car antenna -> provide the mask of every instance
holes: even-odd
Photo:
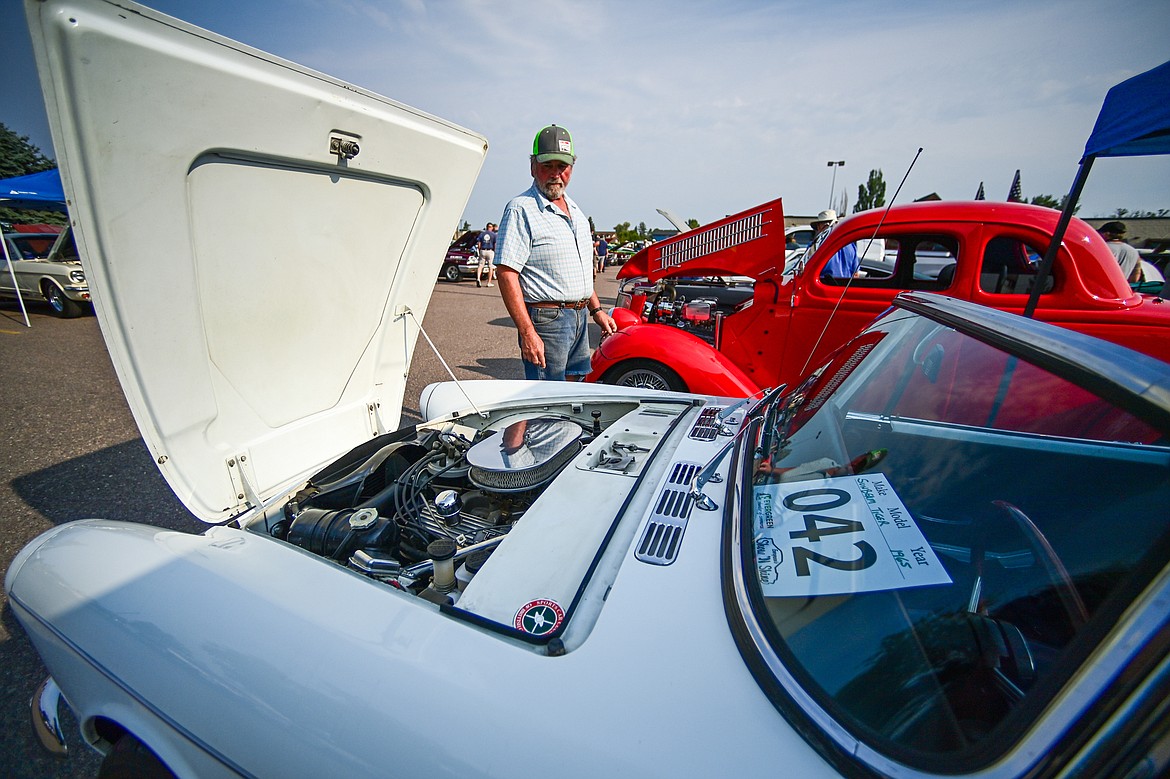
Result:
[[[841,293],[817,339],[809,353],[805,363],[801,368],[800,375],[804,376],[816,351],[835,315],[853,279],[852,275],[846,281]],[[867,249],[875,240],[890,210],[915,164],[923,151],[923,147],[919,147],[915,155],[890,201],[887,205],[867,244]]]

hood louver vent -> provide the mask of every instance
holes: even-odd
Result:
[[[702,466],[694,463],[676,463],[672,468],[666,486],[658,498],[650,518],[636,548],[635,557],[642,562],[658,565],[670,565],[677,557],[683,536],[693,505],[693,500],[689,494],[689,485]]]
[[[721,409],[716,407],[709,407],[702,410],[699,416],[689,435],[693,439],[707,441],[715,440],[720,426],[720,423],[717,416]]]

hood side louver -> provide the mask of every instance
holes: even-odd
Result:
[[[717,416],[721,409],[717,407],[707,407],[702,410],[695,424],[689,434],[689,437],[693,439],[707,441],[715,440],[720,427],[720,422]]]
[[[642,562],[658,565],[670,565],[677,557],[683,536],[693,505],[693,500],[689,494],[689,484],[703,466],[693,463],[676,463],[672,468],[666,485],[657,500],[650,518],[637,545],[635,557]]]

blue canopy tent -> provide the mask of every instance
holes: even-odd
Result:
[[[66,211],[66,204],[60,175],[57,168],[44,171],[0,180],[0,207],[20,209]],[[27,326],[31,326],[13,267],[7,241],[0,241],[6,265]]]
[[[1068,195],[1051,242],[1040,266],[1024,316],[1032,316],[1079,198],[1094,160],[1099,157],[1141,156],[1170,153],[1170,60],[1153,69],[1133,77],[1111,88],[1107,94],[1093,130],[1086,144],[1078,172]]]
[[[66,207],[62,183],[58,169],[51,169],[41,172],[4,179],[0,179],[0,207],[23,209],[65,211]]]

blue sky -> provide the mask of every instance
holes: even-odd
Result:
[[[496,3],[467,0],[153,0],[161,11],[448,119],[485,135],[491,143],[487,161],[464,215],[474,226],[498,219],[505,201],[529,185],[527,157],[535,130],[553,121],[573,131],[579,158],[569,192],[602,229],[623,221],[666,227],[656,207],[705,223],[781,195],[788,214],[812,214],[847,194],[851,206],[870,169],[882,169],[891,195],[920,147],[924,149],[899,198],[903,202],[933,192],[951,200],[971,198],[982,181],[989,199],[1005,199],[1015,170],[1020,168],[1024,195],[1067,193],[1104,94],[1111,85],[1170,59],[1170,2],[1139,0],[1121,6],[1085,0],[989,0],[978,2],[823,0],[818,3],[684,0]],[[53,156],[20,2],[0,2],[0,41],[7,68],[0,89],[0,120]],[[1098,161],[1082,198],[1081,216],[1109,215],[1116,209],[1170,209],[1170,159],[1133,158]],[[834,188],[828,160],[843,160]]]

